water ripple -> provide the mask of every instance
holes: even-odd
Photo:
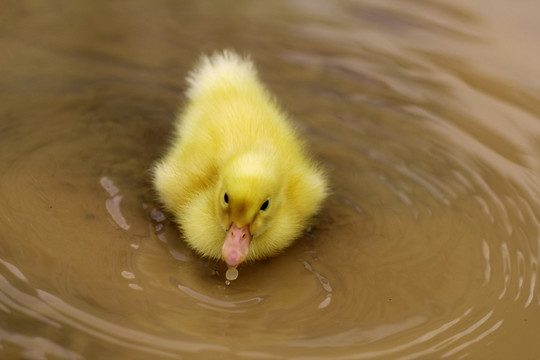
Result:
[[[197,300],[199,305],[218,311],[240,312],[244,312],[248,311],[248,308],[256,305],[261,303],[265,298],[259,297],[255,297],[246,299],[236,300],[223,300],[212,297],[198,292],[186,286],[180,285],[176,285],[182,292],[191,297]]]
[[[8,6],[0,15],[4,25],[0,37],[8,55],[0,57],[3,99],[0,106],[0,356],[11,353],[29,358],[113,358],[355,359],[510,358],[539,353],[540,305],[538,266],[540,259],[540,210],[539,103],[535,62],[537,26],[531,4],[478,3],[342,1],[331,2],[296,0],[289,2],[226,3],[209,6],[186,2],[164,2],[157,6],[137,1],[80,6],[67,1],[58,13],[53,5]],[[230,286],[224,286],[224,264],[199,257],[184,243],[175,223],[157,207],[147,171],[165,145],[183,87],[181,80],[204,42],[209,49],[221,46],[222,34],[252,53],[264,78],[290,112],[315,156],[328,171],[333,192],[308,232],[282,254],[257,264],[242,264],[242,276]]]

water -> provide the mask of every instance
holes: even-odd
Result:
[[[440,359],[539,359],[540,299],[538,287],[540,193],[540,107],[537,2],[522,0],[518,3],[415,1],[322,1],[252,2],[144,1],[107,2],[7,1],[0,13],[0,255],[0,357],[8,359],[179,359]],[[174,224],[160,210],[150,186],[148,169],[165,148],[175,112],[183,102],[186,74],[201,53],[230,47],[252,55],[263,79],[294,118],[313,153],[330,172],[333,193],[311,229],[282,255],[259,263],[241,266],[239,279],[225,285],[226,265],[200,259],[185,246]]]

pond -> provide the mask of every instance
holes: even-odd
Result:
[[[518,2],[409,0],[405,1],[176,1],[120,0],[112,2],[30,1],[4,1],[0,17],[0,357],[4,359],[458,359],[537,359],[540,354],[540,297],[538,273],[540,254],[540,85],[537,2],[522,0]],[[201,258],[186,245],[176,224],[157,202],[149,170],[167,147],[177,110],[185,103],[186,76],[201,54],[231,48],[253,58],[261,78],[297,126],[315,159],[328,171],[332,192],[311,228],[282,254],[260,262],[240,265],[238,279],[226,285],[224,263]]]

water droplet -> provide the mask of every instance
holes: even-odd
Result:
[[[226,273],[226,279],[232,281],[232,280],[236,280],[238,278],[238,274],[239,274],[237,269],[235,268],[237,267],[229,267],[229,268]]]

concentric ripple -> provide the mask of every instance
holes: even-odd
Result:
[[[0,359],[184,359],[535,359],[540,353],[540,301],[538,267],[540,256],[540,101],[537,66],[526,61],[537,58],[537,4],[435,2],[319,1],[296,0],[287,2],[216,3],[118,1],[100,5],[12,2],[0,14],[0,79],[0,294]],[[238,279],[227,284],[224,264],[202,258],[188,248],[170,215],[161,211],[151,187],[149,168],[166,146],[184,86],[182,78],[200,52],[227,46],[251,53],[264,80],[293,118],[315,157],[328,170],[333,190],[324,208],[301,238],[281,255],[258,263],[240,265]]]

